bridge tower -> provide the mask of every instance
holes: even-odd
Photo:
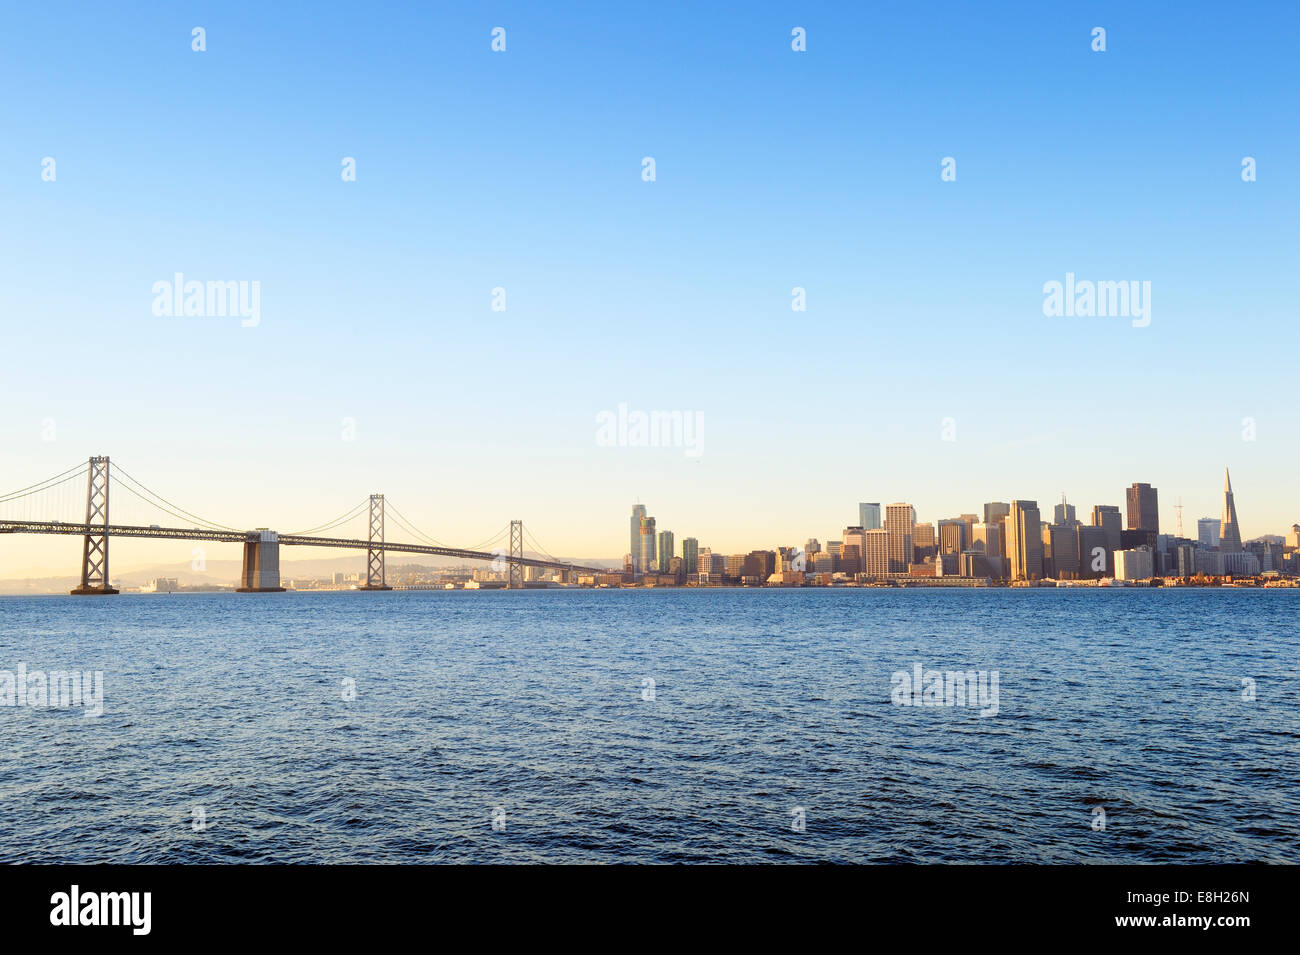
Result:
[[[367,580],[363,590],[392,590],[386,585],[385,572],[385,552],[384,548],[385,532],[384,494],[371,494],[369,501],[369,544],[367,554]]]
[[[508,589],[524,589],[524,565],[520,562],[523,558],[523,520],[512,520],[510,526],[510,561],[508,569]]]
[[[83,545],[83,564],[80,586],[70,592],[74,595],[97,595],[118,594],[117,590],[110,587],[108,548],[110,462],[108,456],[92,456],[89,460],[86,517],[86,532]],[[103,526],[101,531],[92,530],[97,524]]]

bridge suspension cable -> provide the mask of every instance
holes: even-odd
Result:
[[[411,521],[392,503],[391,499],[385,499],[386,512],[392,516],[396,524],[417,538],[432,546],[456,549],[452,546],[442,542],[415,527]],[[481,550],[487,545],[495,542],[507,533],[508,528],[504,527],[484,541],[461,549],[470,550]]]
[[[525,538],[531,542],[536,551],[544,556],[548,560],[555,563],[561,563],[556,558],[547,552],[525,526],[524,531]]]
[[[178,519],[193,521],[210,529],[234,531],[239,529],[200,517],[162,497],[134,478],[119,465],[115,463],[112,466],[112,474],[116,477],[125,479],[128,483],[122,486],[150,504]],[[135,485],[143,494],[133,490],[130,485]],[[143,495],[153,497],[152,501]]]
[[[38,483],[0,496],[0,503],[4,503],[20,497],[38,493],[59,484],[84,476],[88,465],[84,463]]]
[[[296,531],[290,536],[305,536],[315,534],[338,527],[349,522],[357,517],[369,507],[368,499],[363,501],[339,517],[322,525],[300,531]]]

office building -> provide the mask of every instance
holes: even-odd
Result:
[[[760,582],[765,582],[769,576],[775,572],[777,556],[775,552],[762,550],[754,550],[744,557],[741,574],[742,578],[761,578]]]
[[[1003,547],[1001,533],[1001,524],[976,523],[972,527],[970,549],[976,552],[984,554],[988,557],[999,558],[1003,556]]]
[[[641,567],[640,562],[641,547],[640,536],[641,520],[648,516],[645,505],[638,504],[633,506],[630,524],[630,541],[629,552],[632,557],[634,568],[639,571]]]
[[[842,533],[842,546],[840,556],[840,570],[846,573],[855,574],[862,571],[862,558],[865,548],[865,530],[859,526],[845,527]]]
[[[697,538],[689,537],[683,540],[682,554],[684,573],[689,576],[697,574],[699,569],[699,546]]]
[[[866,530],[876,529],[881,527],[881,508],[879,503],[859,503],[859,525]]]
[[[656,522],[654,517],[641,517],[639,528],[639,545],[636,554],[636,569],[638,574],[653,573],[657,572],[658,564],[656,557]]]
[[[1157,489],[1146,483],[1134,483],[1126,491],[1127,517],[1127,530],[1145,530],[1158,534],[1159,530]]]
[[[985,524],[999,524],[1002,518],[1006,517],[1009,513],[1010,505],[1004,502],[990,502],[983,505],[984,521]]]
[[[1197,521],[1198,539],[1198,546],[1207,550],[1219,546],[1220,527],[1221,523],[1219,519],[1209,518],[1202,518]]]
[[[1007,542],[1008,572],[1011,580],[1030,580],[1041,579],[1043,574],[1042,559],[1041,521],[1036,500],[1012,500],[1007,518]]]
[[[1080,579],[1100,579],[1113,575],[1113,549],[1106,527],[1080,524],[1075,526],[1078,571]]]
[[[673,531],[666,531],[658,533],[657,556],[659,573],[668,573],[670,561],[675,555],[675,543]]]
[[[1261,567],[1259,559],[1255,554],[1243,551],[1226,551],[1222,553],[1224,562],[1225,574],[1231,576],[1254,576],[1260,573]]]
[[[913,530],[915,523],[915,510],[911,505],[899,502],[889,505],[886,509],[885,528],[889,536],[889,568],[891,573],[906,573],[909,565],[913,560]]]
[[[1122,516],[1118,507],[1111,505],[1095,505],[1092,512],[1092,525],[1100,527],[1105,531],[1108,562],[1105,576],[1114,577],[1114,553],[1122,548]]]
[[[959,554],[969,548],[970,542],[969,531],[971,526],[961,519],[947,519],[938,521],[938,553],[944,555]]]
[[[890,573],[890,540],[889,531],[884,528],[875,528],[865,532],[864,537],[863,564],[863,572],[875,576],[884,576]]]
[[[1065,494],[1062,492],[1061,501],[1054,507],[1054,519],[1053,523],[1057,525],[1067,525],[1072,526],[1077,523],[1076,516],[1076,510],[1074,506],[1067,503]]]
[[[1078,545],[1075,524],[1061,524],[1053,523],[1042,527],[1044,577],[1059,580],[1079,579]]]
[[[1115,580],[1145,580],[1150,578],[1154,575],[1153,552],[1147,547],[1143,546],[1138,548],[1116,551],[1115,556]]]
[[[1225,469],[1224,499],[1219,542],[1220,549],[1226,554],[1238,553],[1242,552],[1242,544],[1233,494],[1227,467]]]

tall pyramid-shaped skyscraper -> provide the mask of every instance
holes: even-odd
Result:
[[[1220,531],[1220,550],[1225,553],[1242,553],[1242,545],[1233,495],[1228,471],[1225,467],[1225,478],[1224,499]]]

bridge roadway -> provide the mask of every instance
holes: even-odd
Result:
[[[262,530],[242,531],[131,525],[78,524],[54,521],[24,521],[0,520],[0,533],[23,533],[76,536],[107,534],[111,537],[120,537],[195,540],[243,544],[258,543],[261,539]],[[358,539],[316,537],[300,535],[277,535],[278,543],[283,545],[365,550],[374,549],[388,552],[433,555],[492,561],[497,560],[529,566],[590,573],[607,573],[607,569],[525,557],[516,558],[504,553],[494,553],[447,547],[386,541],[382,543]]]

